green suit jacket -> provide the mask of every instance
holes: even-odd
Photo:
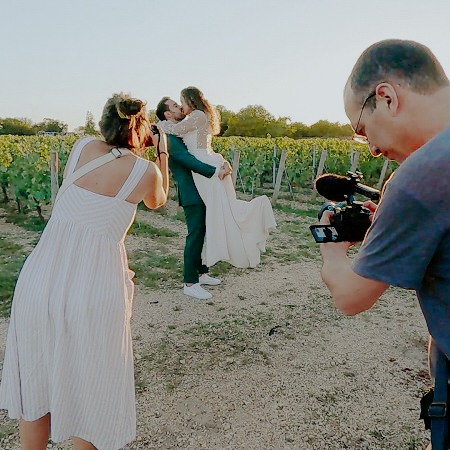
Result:
[[[167,139],[169,154],[169,168],[177,185],[178,198],[180,206],[187,206],[199,204],[204,204],[195,185],[192,175],[192,171],[200,174],[206,177],[211,178],[215,173],[216,167],[204,163],[199,160],[189,153],[182,139],[176,136],[168,134]]]

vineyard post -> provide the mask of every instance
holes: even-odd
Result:
[[[272,187],[275,188],[276,178],[276,165],[277,149],[276,145],[274,145],[273,152],[273,176]]]
[[[233,185],[235,188],[236,184],[237,176],[239,168],[240,155],[240,151],[236,149],[234,151],[232,169],[232,179]]]
[[[312,148],[313,152],[313,157],[312,162],[313,166],[312,173],[312,178],[311,183],[315,182],[314,181],[314,175],[316,171],[316,158],[317,160],[316,154],[317,154],[316,150],[316,146],[314,144]]]
[[[318,170],[317,168],[316,178],[321,175],[322,175],[325,165],[325,163],[327,156],[327,150],[322,150],[321,156],[319,161]],[[315,199],[317,192],[313,185],[313,199]]]
[[[51,177],[51,196],[52,206],[53,206],[59,187],[58,177],[59,169],[59,158],[58,151],[54,148],[52,148],[50,155]]]
[[[384,178],[385,178],[387,169],[389,165],[389,160],[387,159],[385,159],[380,176],[379,180],[376,186],[378,190],[379,189],[380,190],[383,184]]]
[[[282,150],[281,156],[280,158],[280,162],[277,173],[276,181],[272,198],[272,202],[273,206],[276,203],[279,193],[281,187],[281,183],[284,172],[285,164],[287,155],[287,151],[286,150]]]
[[[353,152],[353,149],[352,152],[352,158],[350,170],[351,172],[355,172],[358,166],[359,162],[360,153],[359,151]]]

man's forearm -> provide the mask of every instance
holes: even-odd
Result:
[[[362,277],[354,272],[350,259],[347,254],[348,243],[329,243],[320,245],[323,262],[322,273],[322,278],[332,295],[337,308],[345,314],[350,315],[354,315],[369,309],[389,286],[384,283]]]

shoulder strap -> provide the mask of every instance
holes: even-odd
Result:
[[[75,143],[71,152],[68,160],[66,164],[66,168],[64,172],[64,178],[67,178],[74,170],[79,159],[81,152],[86,145],[92,141],[96,139],[92,137],[88,136],[80,139]]]
[[[140,181],[147,170],[150,161],[137,157],[132,170],[119,191],[116,195],[116,197],[125,200],[131,193],[135,189],[137,185]]]
[[[448,368],[448,361],[446,355],[440,350],[436,344],[435,378],[434,395],[433,401],[430,406],[428,412],[431,422],[431,442],[433,450],[447,450],[449,445],[448,436],[449,432],[448,427],[449,422],[448,385],[448,379],[449,375]]]
[[[89,172],[109,162],[126,155],[131,153],[128,149],[123,149],[113,148],[110,152],[95,159],[85,164],[74,172],[69,175],[66,179],[64,179],[58,191],[55,201],[56,202],[67,188],[77,180]]]

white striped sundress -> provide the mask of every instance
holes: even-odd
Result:
[[[113,450],[121,448],[135,438],[136,424],[133,360],[130,324],[133,293],[133,272],[129,270],[124,240],[136,214],[136,205],[125,200],[140,181],[148,166],[148,161],[137,157],[134,166],[123,186],[114,198],[95,193],[72,184],[64,192],[56,203],[49,221],[37,245],[26,260],[18,279],[14,295],[0,389],[0,408],[7,410],[10,418],[33,421],[51,412],[51,439],[58,443],[75,435],[90,442],[100,450]],[[66,175],[73,173],[82,149],[92,138],[86,138],[74,147]]]

